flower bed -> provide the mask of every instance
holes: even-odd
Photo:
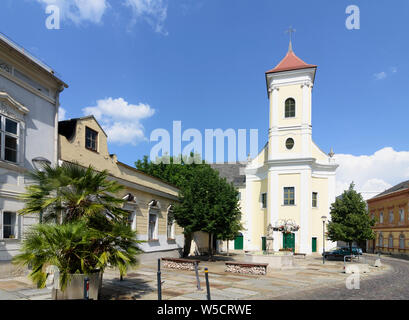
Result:
[[[231,262],[227,262],[225,263],[226,265],[225,272],[230,272],[235,273],[246,274],[261,275],[265,275],[267,271],[267,265],[269,264],[251,264],[247,263]]]
[[[188,270],[192,271],[195,270],[195,266],[194,268],[195,263],[200,263],[200,261],[198,260],[183,259],[175,258],[162,258],[162,264],[164,268],[176,269],[181,270]]]

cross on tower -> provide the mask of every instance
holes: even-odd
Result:
[[[289,50],[290,51],[292,51],[292,34],[297,31],[291,27],[293,26],[291,26],[284,32],[287,33],[290,35]]]

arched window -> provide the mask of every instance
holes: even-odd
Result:
[[[159,201],[155,200],[151,200],[148,204],[148,209],[149,207],[148,214],[148,240],[158,240],[158,220],[160,212],[161,207]]]
[[[382,232],[380,232],[379,237],[379,247],[383,247],[383,236]]]
[[[173,206],[171,204],[168,208],[167,213],[167,236],[168,240],[176,238],[175,237],[175,222],[173,210]]]
[[[380,212],[380,217],[379,222],[382,223],[383,223],[383,212]]]
[[[391,233],[389,236],[388,246],[389,248],[393,248],[393,237]]]
[[[405,247],[405,237],[402,233],[399,238],[399,247],[400,249],[404,249]]]
[[[295,100],[292,98],[288,98],[285,102],[285,118],[288,118],[295,117]]]
[[[399,212],[399,220],[400,222],[404,222],[404,209],[400,209]]]
[[[392,210],[390,211],[389,212],[389,223],[393,223],[394,219],[394,215]]]

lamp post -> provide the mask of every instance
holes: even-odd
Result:
[[[51,165],[51,161],[43,157],[37,157],[32,159],[32,162],[35,169],[41,172],[45,172],[44,167],[47,165]],[[40,223],[42,223],[42,220],[43,214],[41,211],[39,219]]]
[[[321,218],[323,222],[323,264],[325,264],[325,223],[327,218],[326,216],[322,216]]]
[[[51,161],[43,157],[37,157],[32,159],[32,162],[35,169],[42,172],[44,171],[44,167],[47,165],[51,165]]]

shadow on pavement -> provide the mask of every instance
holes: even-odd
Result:
[[[102,300],[123,299],[127,299],[129,300],[142,298],[144,296],[152,293],[157,290],[151,286],[148,281],[141,279],[126,279],[120,282],[119,277],[111,280],[104,280],[101,292],[100,299]]]

